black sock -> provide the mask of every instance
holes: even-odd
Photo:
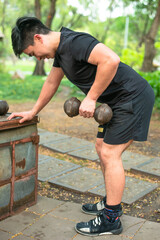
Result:
[[[105,204],[105,206],[104,213],[106,217],[109,221],[113,223],[114,222],[117,220],[118,220],[119,217],[117,216],[119,216],[118,211],[120,208],[120,204],[116,205],[109,205]]]
[[[115,211],[120,209],[121,203],[117,205],[109,205],[105,204],[105,208],[113,210],[115,210]]]

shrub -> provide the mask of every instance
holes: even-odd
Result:
[[[147,80],[152,87],[154,91],[155,95],[155,104],[156,108],[160,109],[160,71],[150,72],[144,72],[138,71],[138,72],[141,76]]]

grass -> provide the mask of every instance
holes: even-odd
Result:
[[[23,58],[21,59],[17,59],[14,61],[9,60],[5,61],[5,71],[8,72],[12,72],[10,71],[14,72],[18,70],[22,72],[30,72],[30,73],[26,75],[31,75],[33,72],[35,67],[36,61],[32,58]],[[50,71],[52,65],[51,62],[47,61],[45,64],[45,71],[48,72]]]
[[[20,102],[33,101],[37,100],[41,91],[41,89],[46,79],[46,76],[32,76],[28,75],[23,79],[14,79],[12,78],[12,74],[6,73],[0,73],[0,99],[2,100],[6,100],[10,102],[12,101],[16,103],[16,102]],[[78,88],[71,83],[65,78],[64,77],[60,85],[56,94],[62,91],[62,86],[69,87],[70,89],[70,96],[76,96],[80,99],[84,98],[83,97],[82,94]]]

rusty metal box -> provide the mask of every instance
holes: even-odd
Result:
[[[1,220],[36,203],[37,199],[37,185],[38,163],[38,149],[39,137],[37,133],[37,127],[38,117],[36,116],[30,121],[19,124],[19,118],[15,118],[9,121],[7,118],[10,114],[9,113],[4,116],[0,116],[0,220]]]

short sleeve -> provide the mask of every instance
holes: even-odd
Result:
[[[54,59],[53,66],[56,67],[60,67],[58,60],[57,54],[56,54]]]
[[[99,42],[99,41],[90,35],[88,34],[82,33],[73,38],[70,48],[73,56],[77,61],[87,61],[92,50]]]

